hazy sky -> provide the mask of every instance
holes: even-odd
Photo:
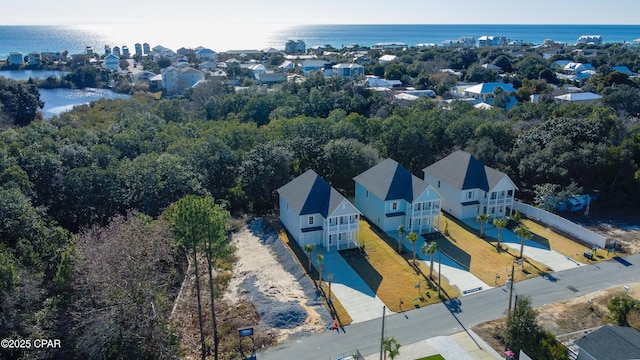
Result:
[[[3,2],[0,13],[0,25],[68,25],[98,23],[142,23],[187,24],[194,21],[226,23],[230,22],[284,24],[508,24],[640,24],[640,0],[540,0],[532,1],[510,0],[410,0],[400,1],[378,0],[324,0],[320,1],[290,0],[246,0],[230,1],[192,0],[188,1],[162,0],[147,1],[141,0],[12,0]]]

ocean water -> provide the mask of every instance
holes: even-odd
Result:
[[[411,46],[423,43],[433,43],[439,45],[445,40],[454,40],[464,36],[479,37],[485,35],[506,36],[510,39],[539,44],[548,39],[574,45],[580,35],[601,35],[605,43],[618,43],[629,42],[640,38],[640,25],[429,25],[303,25],[271,24],[197,24],[143,24],[92,25],[76,26],[0,26],[0,58],[4,59],[10,51],[19,51],[26,54],[32,51],[68,51],[72,54],[84,52],[86,46],[92,46],[97,53],[103,54],[104,45],[119,46],[127,45],[132,53],[135,43],[148,43],[152,46],[161,45],[176,50],[181,47],[192,48],[202,46],[221,52],[229,50],[274,48],[283,49],[287,40],[304,40],[307,47],[329,44],[337,48],[352,45],[370,46],[379,42],[401,42]]]
[[[71,110],[75,106],[89,103],[103,98],[108,99],[126,99],[132,97],[129,95],[116,93],[109,89],[96,89],[92,88],[80,89],[75,89],[58,88],[54,89],[40,89],[40,98],[46,104],[42,110],[44,119],[49,119],[55,115],[59,115],[64,112]]]

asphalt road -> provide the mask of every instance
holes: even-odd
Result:
[[[396,337],[399,344],[409,344],[437,336],[449,335],[463,331],[480,323],[502,317],[506,312],[509,303],[508,292],[503,288],[495,288],[490,290],[422,308],[385,317],[385,337]],[[596,291],[629,284],[640,281],[640,254],[618,260],[612,260],[591,265],[584,265],[577,268],[554,273],[549,277],[538,277],[516,283],[514,289],[514,294],[530,296],[534,307],[557,302]],[[275,360],[292,359],[301,360],[336,359],[343,354],[350,354],[357,349],[364,356],[379,352],[382,323],[382,318],[351,325],[338,332],[332,331],[296,338],[257,354],[257,360]]]

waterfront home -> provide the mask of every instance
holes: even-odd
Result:
[[[495,217],[501,218],[509,215],[513,208],[516,186],[510,178],[504,173],[484,165],[470,154],[461,150],[459,150],[423,169],[425,182],[435,188],[442,197],[442,210],[461,220],[474,218],[483,213]]]
[[[478,47],[485,47],[506,46],[510,41],[509,37],[504,36],[486,36],[486,35],[478,38]]]
[[[301,248],[306,244],[314,244],[323,246],[327,251],[348,249],[358,247],[359,235],[359,222],[361,214],[356,207],[312,170],[307,170],[306,172],[292,180],[277,190],[279,196],[280,220],[289,233]]]
[[[117,71],[120,69],[119,63],[120,59],[120,57],[114,54],[108,54],[104,59],[104,67],[107,69]]]
[[[364,66],[358,64],[352,63],[343,63],[337,64],[332,66],[333,76],[341,77],[346,78],[350,78],[356,76],[364,76]]]
[[[285,50],[284,48],[285,53],[292,54],[302,54],[306,53],[306,44],[304,41],[300,40],[295,41],[293,40],[289,40],[285,45]]]
[[[134,46],[134,50],[136,55],[141,56],[143,53],[142,45],[139,43],[135,43]]]
[[[577,44],[590,44],[601,45],[602,43],[602,36],[600,35],[581,35],[577,40]]]
[[[24,57],[23,53],[19,52],[10,52],[7,58],[8,63],[11,65],[20,65],[24,64]]]
[[[121,50],[119,46],[114,46],[112,50],[112,54],[117,56],[120,57],[121,55]]]
[[[41,53],[36,51],[31,51],[28,56],[28,60],[30,65],[37,65],[40,63],[41,59]]]
[[[355,205],[369,221],[385,232],[396,232],[399,225],[404,225],[407,232],[415,232],[420,234],[434,232],[440,221],[440,211],[442,199],[436,190],[431,186],[412,174],[393,159],[388,158],[378,164],[355,177]]]

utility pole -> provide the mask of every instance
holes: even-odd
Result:
[[[512,301],[512,296],[514,284],[514,263],[512,260],[512,268],[510,276],[509,297],[509,304],[508,311],[508,315],[509,317],[511,313]]]
[[[387,307],[383,306],[382,324],[382,328],[380,344],[380,360],[383,360],[384,350],[384,331],[385,313],[386,308]]]
[[[441,257],[441,251],[438,251],[439,256],[438,265],[438,293],[440,300],[441,298],[441,262],[442,264]]]

